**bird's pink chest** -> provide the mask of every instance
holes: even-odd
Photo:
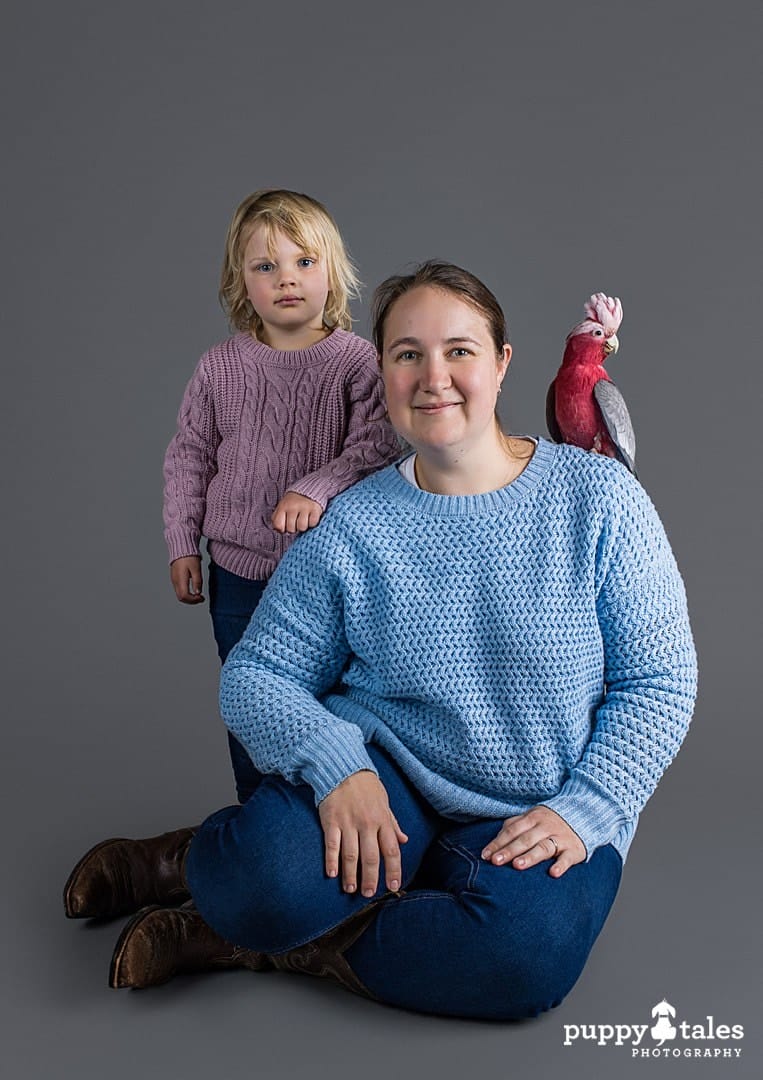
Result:
[[[592,390],[597,382],[608,377],[601,367],[589,367],[575,366],[559,372],[555,381],[555,411],[558,424],[565,442],[590,450],[598,438],[599,442],[610,441]]]

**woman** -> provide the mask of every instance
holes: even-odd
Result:
[[[318,529],[300,539],[282,562],[240,644],[224,666],[221,691],[223,716],[264,777],[247,804],[215,813],[190,839],[124,843],[117,855],[125,905],[188,887],[191,907],[142,911],[124,930],[113,959],[112,986],[151,986],[179,971],[226,965],[286,968],[335,977],[356,992],[422,1012],[500,1019],[532,1016],[559,1003],[573,985],[610,910],[640,811],[678,748],[689,723],[695,687],[695,660],[680,577],[655,510],[639,485],[617,462],[573,448],[502,434],[494,408],[511,356],[500,306],[481,281],[450,264],[426,263],[411,275],[389,279],[376,291],[374,331],[392,424],[415,452],[337,498]],[[160,889],[154,867],[163,859]]]

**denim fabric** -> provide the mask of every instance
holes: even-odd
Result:
[[[621,859],[611,845],[596,850],[589,862],[576,865],[558,880],[548,875],[549,861],[524,872],[483,862],[478,854],[500,829],[500,819],[458,824],[437,815],[383,751],[372,745],[368,749],[389,796],[392,809],[410,841],[402,847],[404,896],[390,896],[380,907],[377,917],[345,954],[351,968],[376,999],[422,1012],[490,1019],[511,1019],[533,1016],[559,1003],[576,981],[613,902],[620,879]],[[317,938],[369,904],[372,900],[342,891],[340,879],[328,879],[324,872],[323,835],[310,786],[293,786],[278,776],[266,776],[245,806],[222,809],[205,822],[191,844],[185,870],[192,897],[205,920],[227,940],[265,953],[280,953]]]
[[[230,651],[240,640],[263,593],[267,582],[260,580],[250,580],[226,570],[212,562],[209,567],[209,600],[213,631],[221,662],[224,663]],[[260,782],[261,774],[257,771],[248,755],[237,739],[228,731],[229,749],[239,803],[245,803]]]

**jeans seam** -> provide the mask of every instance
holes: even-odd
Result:
[[[469,873],[466,884],[461,891],[473,891],[473,887],[480,869],[479,860],[474,854],[462,845],[454,843],[444,837],[439,837],[438,842],[442,847],[465,860],[469,866]]]
[[[370,900],[360,908],[338,921],[331,922],[322,929],[310,935],[284,947],[276,949],[258,950],[266,953],[266,955],[281,955],[316,941],[345,922],[359,914],[368,908],[373,903],[378,901]]]
[[[416,893],[397,896],[391,895],[384,904],[380,904],[378,914],[381,915],[390,904],[408,904],[435,899],[442,900],[457,904],[457,898],[451,894],[446,892],[423,890],[416,890]],[[370,901],[356,911],[339,921],[328,924],[325,928],[310,936],[278,950],[272,949],[267,950],[267,954],[279,955],[316,941],[321,937],[356,915],[374,903],[378,903],[378,899]]]

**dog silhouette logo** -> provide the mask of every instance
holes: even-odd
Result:
[[[660,1046],[667,1040],[671,1040],[675,1039],[677,1032],[676,1028],[671,1021],[676,1015],[676,1009],[664,999],[654,1007],[651,1012],[652,1018],[657,1018],[657,1021],[650,1031],[653,1039],[658,1040]]]

